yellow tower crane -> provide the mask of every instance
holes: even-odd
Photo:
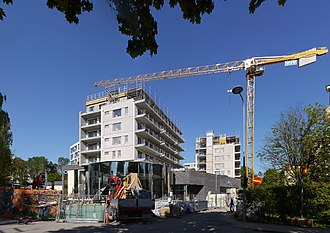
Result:
[[[246,153],[245,159],[246,165],[246,172],[245,177],[248,177],[249,158],[251,159],[252,179],[254,178],[254,116],[255,82],[255,77],[263,75],[264,71],[263,66],[285,62],[285,65],[297,65],[300,67],[307,65],[316,61],[316,56],[320,56],[325,54],[329,51],[325,46],[287,55],[277,56],[272,56],[254,57],[249,59],[203,66],[191,67],[145,74],[134,76],[101,81],[95,82],[94,86],[98,87],[103,86],[107,88],[123,84],[131,84],[148,81],[168,79],[210,74],[214,74],[224,72],[229,73],[240,70],[246,70],[247,87],[246,106],[246,139],[245,143]]]

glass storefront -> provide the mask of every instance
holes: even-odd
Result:
[[[99,190],[108,185],[108,177],[115,175],[119,176],[123,178],[130,173],[137,173],[140,179],[142,187],[152,193],[153,198],[159,198],[163,196],[167,196],[169,193],[171,170],[168,165],[153,164],[140,162],[104,162],[92,164],[88,166],[89,178],[89,194],[93,195],[97,194]]]

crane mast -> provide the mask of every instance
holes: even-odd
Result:
[[[95,87],[103,86],[107,88],[123,84],[131,84],[149,81],[197,76],[209,74],[224,73],[229,73],[240,70],[246,70],[247,89],[246,96],[246,138],[245,144],[246,152],[245,160],[246,164],[246,170],[245,177],[248,177],[249,158],[251,159],[252,179],[254,178],[254,137],[255,93],[255,78],[258,76],[262,76],[264,72],[263,66],[285,62],[292,61],[294,65],[299,63],[299,67],[312,63],[316,61],[316,56],[320,56],[325,54],[329,51],[325,46],[287,55],[277,56],[254,57],[249,59],[237,61],[201,66],[191,67],[164,71],[128,77],[118,78],[110,80],[104,80],[93,83]]]

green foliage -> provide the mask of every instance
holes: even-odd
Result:
[[[53,173],[47,174],[47,182],[60,181],[62,180],[62,178],[60,174],[56,172],[57,173]]]
[[[57,172],[60,174],[62,174],[62,170],[63,166],[68,165],[70,161],[69,158],[61,157],[58,158]]]
[[[12,162],[11,153],[10,147],[12,143],[12,133],[10,129],[11,126],[10,121],[9,114],[5,111],[3,109],[3,104],[6,100],[6,96],[1,93],[0,94],[0,172],[0,185],[3,184],[7,183],[9,180],[10,170],[12,166]]]
[[[143,55],[146,51],[150,51],[150,55],[157,54],[158,45],[155,38],[158,33],[157,23],[151,12],[153,9],[160,10],[164,4],[164,0],[107,0],[108,5],[117,13],[118,28],[121,33],[130,37],[126,51],[133,58]],[[213,11],[215,5],[213,0],[170,0],[169,4],[172,8],[178,5],[183,13],[183,18],[193,23],[201,24],[202,15],[206,13],[209,14]],[[93,3],[89,0],[47,0],[46,3],[49,8],[56,9],[64,14],[66,19],[68,22],[78,24],[79,20],[78,16],[85,12],[89,12],[93,10]],[[255,10],[266,0],[250,0],[249,9],[251,14],[255,12]],[[6,15],[2,8],[0,8],[0,20],[3,20]],[[2,3],[7,4],[12,4],[13,0],[2,0]],[[286,0],[278,0],[278,4],[284,6]]]
[[[267,162],[270,166],[282,171],[286,171],[288,180],[290,178],[290,183],[295,183],[301,180],[302,178],[299,167],[303,166],[307,166],[309,170],[309,175],[314,179],[329,179],[329,167],[327,167],[328,155],[330,151],[330,123],[325,121],[324,120],[324,107],[318,103],[314,105],[311,105],[304,109],[298,107],[289,109],[291,110],[287,113],[281,113],[280,120],[273,125],[271,134],[265,138],[264,146],[258,156],[261,160]]]
[[[3,9],[3,8],[0,7],[0,20],[3,20],[6,15]],[[11,0],[2,0],[2,4],[3,3],[8,5],[13,3],[13,1]]]
[[[277,171],[279,170],[273,169],[268,169],[264,174],[264,178],[263,178],[261,186],[265,186],[269,187],[274,186],[278,186],[283,185],[283,176],[282,174]]]
[[[27,164],[29,172],[29,175],[34,179],[40,172],[44,172],[47,170],[47,166],[49,163],[48,159],[43,156],[37,156],[30,158],[27,160]]]
[[[256,187],[249,187],[247,191],[248,215],[249,219],[264,222],[279,222],[286,223],[288,217],[300,217],[300,186],[270,185],[264,183]],[[304,217],[315,220],[316,223],[320,225],[330,226],[330,184],[321,182],[319,183],[313,182],[309,182],[304,185],[304,202],[303,209]]]
[[[330,149],[330,123],[325,120],[325,113],[323,105],[317,104],[310,105],[306,108],[291,108],[288,113],[282,113],[278,122],[273,125],[271,134],[266,137],[264,146],[258,156],[276,169],[271,169],[267,170],[262,184],[257,189],[249,190],[255,199],[250,199],[251,204],[251,208],[259,202],[258,208],[253,211],[254,215],[263,217],[272,215],[279,216],[282,222],[285,222],[286,216],[295,217],[302,215],[306,217],[315,219],[318,224],[329,225],[330,211],[329,159]],[[301,193],[302,187],[304,188],[303,197],[302,213],[300,213],[301,201]],[[302,174],[300,168],[305,166],[309,169],[307,174]]]
[[[328,182],[320,182],[318,183],[314,182],[310,182],[306,184],[305,191],[305,199],[306,199],[304,204],[305,208],[305,214],[311,218],[315,219],[319,224],[326,225],[330,226],[330,183]]]
[[[249,4],[249,10],[251,14],[253,14],[257,8],[261,6],[261,4],[266,0],[251,0]],[[278,4],[282,6],[284,6],[286,2],[286,0],[278,0]]]
[[[47,6],[52,9],[55,8],[59,11],[65,14],[65,17],[68,22],[78,24],[79,22],[78,15],[82,15],[81,14],[86,11],[89,12],[93,10],[93,3],[88,0],[47,0]]]
[[[13,160],[13,165],[11,170],[11,174],[12,180],[14,183],[18,183],[22,186],[20,187],[25,187],[27,183],[28,177],[28,171],[27,162],[22,159],[18,157],[15,157]]]

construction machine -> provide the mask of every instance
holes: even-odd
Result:
[[[150,218],[155,205],[154,199],[152,199],[149,191],[143,189],[139,178],[137,173],[131,173],[122,179],[120,176],[113,176],[109,177],[109,198],[107,208],[107,216],[113,221],[117,220],[140,219]]]

